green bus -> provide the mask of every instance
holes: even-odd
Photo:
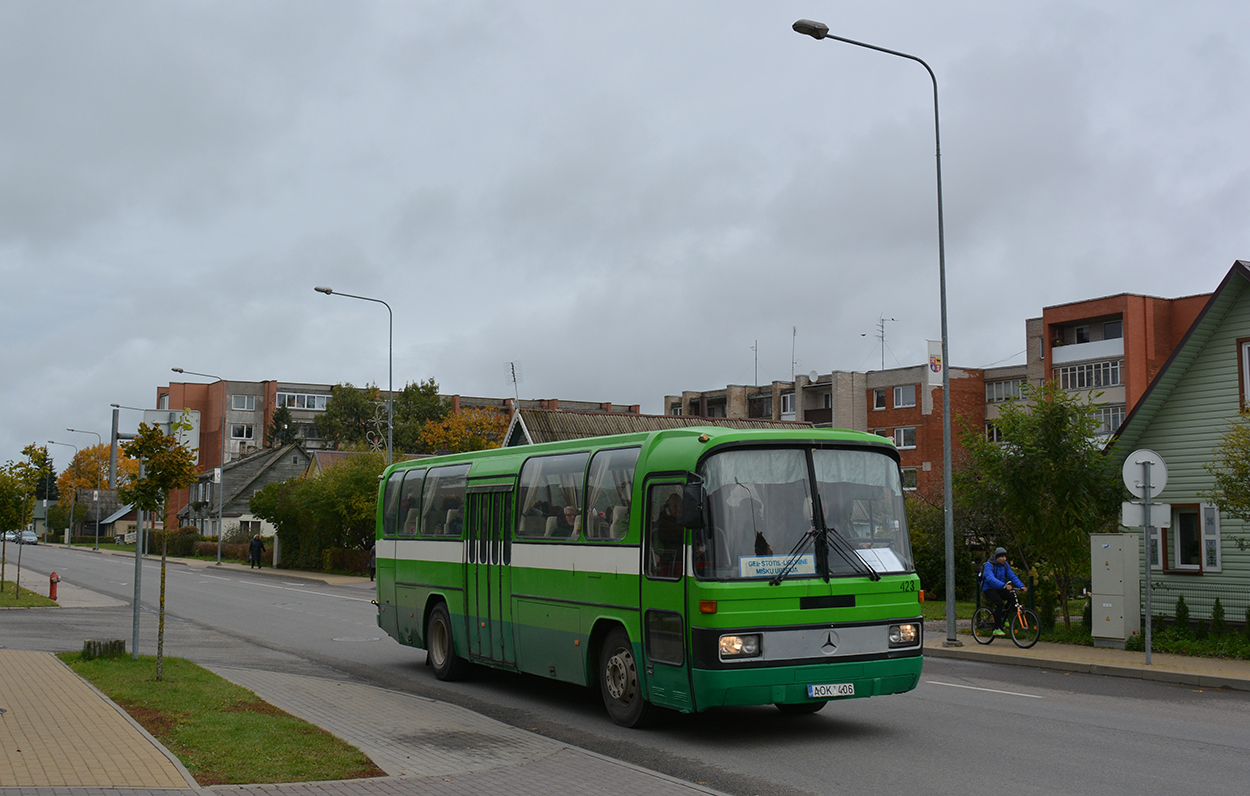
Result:
[[[474,663],[598,688],[611,718],[622,726],[642,726],[660,707],[691,713],[716,706],[773,704],[786,713],[814,713],[831,700],[906,692],[916,687],[922,667],[922,596],[910,552],[897,450],[890,441],[868,433],[814,428],[769,430],[698,426],[448,455],[395,463],[380,484],[376,549],[378,625],[399,642],[427,650],[427,661],[439,679],[458,679]]]

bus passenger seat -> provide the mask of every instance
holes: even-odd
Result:
[[[545,536],[549,538],[553,536],[557,526],[558,518],[554,516],[546,518]]]
[[[612,518],[608,538],[615,539],[621,539],[626,535],[628,528],[629,510],[629,506],[614,506],[612,509]]]

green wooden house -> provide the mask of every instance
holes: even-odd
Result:
[[[1171,528],[1156,529],[1143,546],[1142,567],[1149,558],[1153,615],[1174,616],[1178,596],[1183,596],[1193,619],[1209,619],[1214,601],[1218,596],[1228,622],[1242,622],[1250,605],[1250,527],[1234,517],[1222,514],[1209,498],[1215,479],[1203,466],[1213,462],[1222,437],[1250,401],[1250,262],[1237,260],[1111,441],[1108,452],[1118,467],[1134,449],[1150,449],[1159,454],[1167,465],[1168,481],[1156,500],[1171,504]]]

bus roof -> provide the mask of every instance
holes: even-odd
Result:
[[[568,440],[436,456],[395,463],[388,471],[473,462],[472,478],[515,477],[525,459],[541,455],[638,446],[645,450],[648,458],[653,460],[651,470],[693,470],[707,450],[725,445],[777,443],[800,443],[844,445],[877,447],[896,456],[893,440],[875,434],[853,430],[805,427],[790,429],[740,429],[717,426],[688,426],[679,428]]]

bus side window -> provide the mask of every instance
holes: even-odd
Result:
[[[384,537],[396,536],[399,518],[400,486],[404,475],[403,471],[392,472],[387,480],[383,497],[383,512],[382,521]]]
[[[683,486],[679,484],[663,484],[650,487],[648,503],[646,553],[646,575],[657,578],[679,578],[683,575],[684,530],[679,521],[681,511]]]
[[[628,532],[633,490],[633,480],[640,448],[604,450],[596,453],[591,462],[588,479],[586,538],[592,539],[621,540]]]
[[[399,534],[405,536],[416,536],[420,507],[420,502],[423,478],[426,470],[421,470],[409,470],[404,473],[398,508]]]
[[[422,515],[421,536],[460,537],[463,530],[463,508],[465,504],[469,465],[451,465],[430,469],[424,485],[422,503],[425,511]]]
[[[580,501],[583,493],[588,452],[532,457],[522,465],[519,480],[519,507],[516,534],[518,538],[549,538],[565,540],[576,537],[581,516]],[[572,508],[571,516],[565,517],[565,508]]]

